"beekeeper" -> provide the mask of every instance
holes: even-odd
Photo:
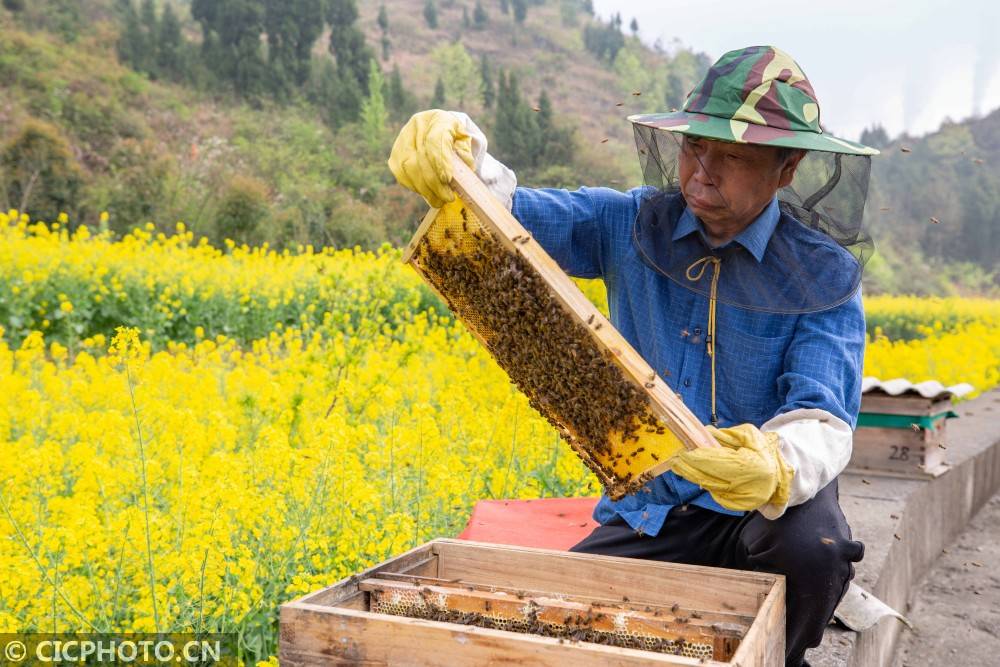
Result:
[[[450,156],[456,151],[569,275],[605,280],[612,323],[724,446],[681,452],[667,471],[637,493],[614,502],[604,495],[593,511],[599,525],[574,551],[781,573],[787,580],[787,665],[802,665],[806,649],[817,646],[863,555],[863,544],[853,540],[838,500],[837,476],[848,463],[859,406],[865,327],[860,288],[862,269],[873,247],[862,223],[873,149],[829,135],[822,129],[818,99],[803,71],[789,55],[769,45],[729,51],[718,60],[688,96],[681,111],[630,117],[646,185],[624,192],[598,186],[575,190],[517,188],[515,174],[488,154],[486,137],[465,114],[432,109],[413,115],[397,137],[388,164],[399,181],[438,207],[452,200]]]

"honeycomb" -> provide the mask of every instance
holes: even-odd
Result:
[[[522,607],[520,615],[515,616],[487,611],[466,611],[449,608],[449,595],[439,592],[427,593],[416,588],[412,591],[384,591],[374,590],[370,592],[370,612],[453,623],[479,627],[533,634],[573,641],[578,641],[678,655],[709,661],[714,655],[712,643],[665,639],[629,627],[628,618],[625,614],[615,618],[614,631],[590,627],[587,618],[580,617],[565,623],[546,622],[538,618],[538,606],[529,598]]]
[[[506,247],[460,198],[438,211],[430,224],[417,233],[411,245],[410,263],[446,302],[449,307],[476,336],[538,412],[551,423],[579,457],[592,470],[613,500],[635,491],[666,468],[665,461],[684,446],[654,414],[648,394],[636,382],[626,377],[613,352],[600,344],[590,330],[603,326],[596,309],[585,320],[572,317],[545,279],[519,249],[537,241],[526,234],[513,237],[513,249]]]

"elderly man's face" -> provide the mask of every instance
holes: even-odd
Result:
[[[761,212],[778,190],[791,182],[796,167],[805,152],[796,152],[784,158],[777,147],[723,142],[684,135],[679,160],[680,189],[687,203],[702,222],[710,239],[717,244],[727,241],[748,226]]]

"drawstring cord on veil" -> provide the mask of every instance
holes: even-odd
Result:
[[[716,309],[718,280],[721,269],[721,258],[709,255],[695,261],[687,267],[686,274],[687,279],[693,282],[697,282],[702,278],[706,268],[710,264],[715,265],[710,286],[708,323],[707,328],[706,347],[711,363],[711,421],[713,426],[718,426],[718,418],[716,408],[716,376],[715,353]]]

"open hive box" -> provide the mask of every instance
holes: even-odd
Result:
[[[456,155],[452,184],[460,198],[453,204],[429,211],[407,248],[403,260],[411,264],[482,343],[539,412],[552,424],[615,499],[634,491],[669,468],[668,458],[683,448],[719,446],[679,398],[588,299],[531,235],[493,196],[478,177]],[[677,439],[661,437],[669,430]]]
[[[785,578],[777,575],[439,538],[322,590],[281,606],[279,662],[285,667],[321,665],[376,665],[471,666],[493,664],[568,665],[704,665],[776,666],[784,664]]]

